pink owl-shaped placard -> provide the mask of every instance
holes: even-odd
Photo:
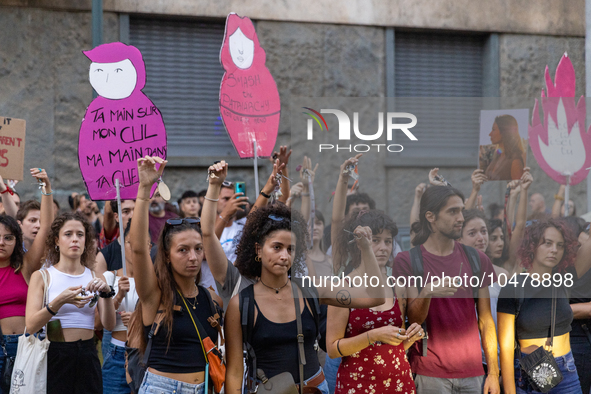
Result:
[[[89,81],[99,96],[88,106],[80,128],[78,153],[80,169],[91,200],[116,200],[116,178],[120,183],[121,199],[136,199],[139,180],[137,166],[137,159],[146,156],[158,156],[166,160],[167,154],[167,137],[161,113],[151,100],[142,91],[146,82],[145,65],[140,51],[136,47],[117,42],[101,45],[84,53],[91,61],[89,72]],[[151,192],[156,190],[156,183]]]
[[[529,127],[528,133],[531,148],[538,163],[545,173],[557,182],[565,185],[569,176],[569,185],[575,185],[581,182],[587,176],[591,162],[591,129],[585,130],[586,120],[585,97],[581,97],[576,104],[575,99],[575,92],[576,80],[574,66],[565,52],[557,67],[554,82],[552,80],[547,65],[545,72],[547,94],[542,89],[541,98],[543,113],[543,124],[540,120],[538,100],[536,98],[532,118],[532,123]]]
[[[222,120],[234,146],[241,158],[254,158],[253,141],[257,141],[257,157],[267,157],[272,155],[278,132],[280,117],[280,99],[276,84],[271,74],[265,65],[266,57],[265,52],[260,45],[253,23],[248,17],[241,17],[234,13],[230,13],[227,18],[224,39],[220,54],[220,61],[225,71],[220,88],[220,111]]]

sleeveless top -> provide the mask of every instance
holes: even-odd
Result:
[[[284,372],[290,372],[297,384],[300,379],[297,334],[297,320],[285,323],[278,323],[268,320],[261,312],[255,299],[254,303],[258,313],[255,324],[253,328],[251,345],[257,357],[257,367],[263,370],[267,379]],[[320,369],[317,353],[314,349],[317,330],[313,314],[312,314],[306,302],[301,316],[305,355],[307,363],[304,367],[304,380],[308,379],[315,375]]]
[[[0,269],[0,319],[16,316],[25,316],[26,303],[27,297],[28,286],[21,272],[17,273],[14,272],[14,267],[8,266]]]
[[[136,305],[139,299],[139,297],[136,290],[134,278],[129,278],[130,288],[129,292],[127,294],[127,307],[125,304],[125,298],[121,303],[117,311],[122,311],[131,312],[135,311]],[[122,276],[115,276],[113,272],[108,271],[103,274],[105,278],[107,284],[111,285],[115,290],[116,296],[119,290],[118,283]],[[120,314],[116,313],[116,323],[115,327],[111,332],[127,331],[127,327],[123,324]]]
[[[399,393],[416,394],[416,388],[412,376],[412,372],[402,343],[397,346],[377,342],[349,356],[343,357],[338,370],[335,394],[363,393],[367,392],[384,393]],[[371,309],[351,309],[345,335],[345,339],[359,335],[365,335],[367,331],[389,325],[399,327],[403,326],[399,305],[397,300],[389,311],[375,311]]]
[[[72,304],[65,304],[58,310],[56,316],[51,317],[50,321],[59,320],[62,328],[77,328],[94,330],[94,314],[96,306],[90,307],[88,302],[84,307],[79,308]],[[48,303],[50,303],[67,288],[74,286],[80,286],[85,287],[93,280],[93,276],[91,270],[85,267],[84,273],[80,275],[72,275],[64,273],[52,266],[47,269],[50,277],[48,291]]]
[[[162,324],[152,340],[152,346],[148,362],[148,366],[161,372],[172,373],[191,373],[204,371],[206,363],[200,340],[190,315],[201,323],[207,334],[213,343],[217,343],[218,333],[206,319],[212,315],[210,304],[204,288],[200,286],[198,295],[194,299],[186,298],[188,310],[179,295],[175,293],[175,305],[180,306],[179,310],[173,311],[172,332],[169,339],[166,325]],[[152,325],[144,326],[144,333],[147,339]]]

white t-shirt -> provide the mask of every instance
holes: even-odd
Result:
[[[130,285],[130,289],[127,295],[127,306],[125,302],[125,297],[117,310],[118,311],[133,312],[139,299],[136,289],[135,284],[134,278],[129,278]],[[106,283],[114,287],[116,294],[117,294],[119,290],[118,283],[121,277],[119,276],[114,277],[113,271],[106,271],[104,275]],[[115,332],[122,331],[127,331],[127,329],[123,323],[119,314],[116,314],[116,323],[115,328],[111,331]]]
[[[243,228],[247,218],[243,218],[238,220],[233,221],[232,225],[224,228],[223,232],[220,238],[220,242],[228,260],[234,263],[237,257],[235,253],[237,245],[239,243]]]

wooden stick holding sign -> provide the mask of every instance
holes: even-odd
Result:
[[[565,195],[564,204],[564,216],[567,217],[569,216],[570,205],[569,204],[569,199],[570,179],[570,175],[566,175]]]
[[[25,151],[25,143],[26,121],[21,119],[5,117],[0,117],[0,174],[4,179],[19,180],[23,180],[24,155]]]

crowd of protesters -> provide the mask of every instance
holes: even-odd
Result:
[[[538,393],[523,361],[542,349],[548,350],[561,376],[549,393],[591,393],[591,243],[588,223],[577,217],[573,201],[564,202],[565,188],[560,186],[551,209],[547,209],[542,194],[527,195],[534,178],[517,155],[509,171],[518,179],[508,182],[505,204],[492,204],[488,217],[482,205],[481,186],[495,177],[475,169],[469,198],[446,181],[436,168],[425,174],[426,182],[409,191],[411,250],[403,251],[398,237],[399,226],[368,195],[354,186],[355,169],[364,165],[360,154],[343,162],[337,173],[321,175],[336,182],[331,213],[316,211],[313,188],[318,169],[306,156],[290,184],[288,167],[291,151],[282,146],[275,156],[272,172],[254,202],[236,191],[228,164],[223,159],[208,168],[208,187],[201,191],[186,190],[174,205],[150,190],[166,168],[166,161],[155,156],[138,159],[138,192],[135,200],[95,202],[82,193],[70,196],[70,209],[61,209],[53,199],[51,180],[42,168],[30,169],[41,188],[41,199],[24,201],[0,177],[0,374],[3,378],[0,394],[18,393],[24,382],[4,378],[16,355],[19,335],[36,335],[50,340],[47,358],[47,393],[203,393],[214,389],[209,341],[225,352],[224,393],[274,392],[269,383],[311,393]],[[437,278],[447,274],[482,278],[477,286],[449,281],[390,286],[389,278]],[[348,277],[336,286],[317,285],[330,276]],[[368,287],[352,285],[363,275],[377,279]],[[541,278],[560,276],[560,285],[540,286]]]

